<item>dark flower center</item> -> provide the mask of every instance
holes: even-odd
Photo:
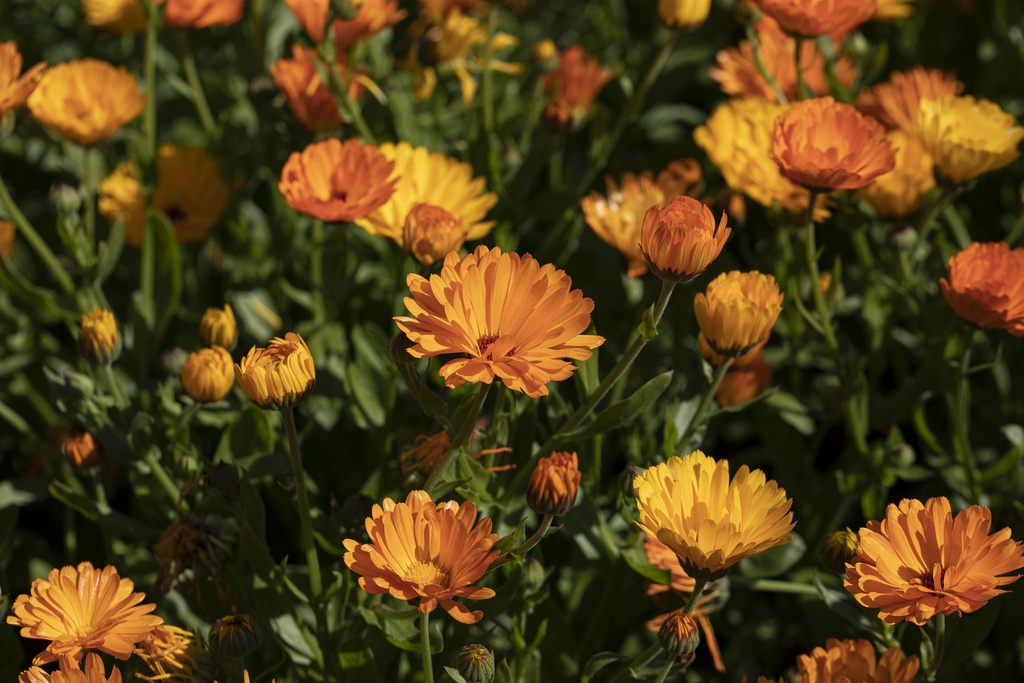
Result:
[[[186,214],[181,208],[176,205],[173,205],[164,211],[171,223],[177,223],[185,218]]]
[[[499,335],[492,334],[490,335],[484,335],[478,339],[478,348],[481,356],[486,355],[488,348],[498,339]]]

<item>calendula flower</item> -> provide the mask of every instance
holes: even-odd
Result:
[[[1016,118],[991,101],[966,96],[923,100],[920,104],[917,127],[919,137],[934,161],[937,173],[950,182],[957,184],[967,183],[981,175],[1008,165],[1020,156],[1018,146],[1024,135],[1024,127],[1018,125]]]
[[[285,95],[289,108],[302,125],[312,132],[326,132],[339,127],[342,122],[337,103],[327,85],[323,82],[317,67],[318,56],[315,49],[296,44],[292,46],[292,59],[278,59],[271,67],[271,73],[275,83]],[[358,98],[362,90],[361,85],[354,80],[349,87],[349,96],[354,100]],[[340,63],[335,66],[343,84],[346,79],[346,66]],[[321,66],[325,69],[330,68],[327,64]]]
[[[229,26],[241,20],[245,7],[245,0],[161,0],[157,3],[164,5],[163,17],[166,24],[172,28],[185,29],[199,29],[217,26]]]
[[[589,325],[594,301],[571,289],[571,278],[551,265],[540,266],[532,256],[501,252],[481,245],[462,260],[454,251],[446,257],[442,271],[428,280],[414,273],[406,277],[411,295],[404,302],[412,317],[395,317],[397,325],[413,343],[407,353],[417,358],[449,354],[468,355],[448,362],[439,371],[447,386],[453,389],[468,381],[490,383],[498,378],[509,388],[536,398],[548,394],[547,383],[568,379],[576,368],[569,360],[587,360],[604,339],[600,336],[583,334]]]
[[[772,136],[771,157],[778,165],[783,176],[796,183],[815,190],[829,192],[863,187],[879,176],[892,170],[895,165],[895,156],[882,127],[877,121],[860,113],[853,107],[827,97],[802,101],[791,106],[775,123]]]
[[[397,144],[385,143],[380,146],[380,153],[395,165],[393,177],[397,180],[391,197],[355,222],[371,234],[390,238],[403,248],[410,249],[405,239],[405,228],[409,216],[418,205],[427,205],[442,209],[454,218],[466,231],[465,240],[477,240],[487,235],[494,226],[494,222],[483,220],[487,213],[498,201],[498,195],[486,191],[485,178],[474,178],[472,166],[437,152],[430,152],[426,147],[413,147],[404,141]]]
[[[223,567],[234,558],[239,539],[239,526],[235,519],[209,514],[202,517],[188,513],[167,528],[161,535],[153,548],[160,564],[158,583],[163,591],[168,592],[183,583],[193,583],[208,578],[217,578]]]
[[[556,117],[561,125],[578,125],[586,116],[600,92],[612,77],[611,70],[601,65],[600,61],[581,46],[573,45],[562,51],[557,67],[544,76],[542,83],[543,90],[550,96],[549,105],[553,103],[552,112],[562,112],[569,115]],[[549,118],[547,108],[544,117]]]
[[[28,99],[28,107],[33,116],[45,126],[69,141],[85,146],[91,146],[107,140],[121,127],[137,117],[146,106],[147,96],[140,91],[135,76],[122,67],[116,67],[104,61],[88,58],[71,61],[51,67],[42,78]]]
[[[123,221],[125,242],[140,248],[144,242],[146,214],[146,200],[143,194],[136,165],[132,162],[122,162],[100,184],[98,190],[98,212],[112,223],[119,218]]]
[[[891,21],[907,17],[913,14],[914,10],[914,0],[877,0],[873,19],[883,21]]]
[[[152,198],[152,206],[166,215],[173,225],[176,241],[181,244],[201,241],[220,220],[230,200],[230,189],[224,181],[219,161],[204,148],[163,145],[158,149],[157,164],[158,183]]]
[[[786,110],[787,106],[755,98],[730,100],[717,106],[705,123],[694,131],[694,141],[704,150],[719,169],[728,185],[734,190],[745,194],[765,207],[779,206],[788,214],[804,214],[809,200],[809,191],[783,177],[778,165],[770,159],[774,121]],[[824,197],[818,197],[814,213],[816,221],[828,217]]]
[[[857,100],[856,106],[865,113],[877,119],[889,128],[897,128],[911,135],[917,135],[918,115],[921,101],[959,95],[965,86],[953,76],[938,69],[928,69],[918,66],[904,72],[895,72],[890,75],[889,80],[862,91]]]
[[[255,404],[263,409],[279,410],[283,408],[290,408],[299,403],[311,392],[315,384],[315,368],[307,345],[299,335],[289,331],[283,339],[274,337],[266,348],[253,347],[249,352],[234,368],[236,377],[246,396]]]
[[[243,658],[254,652],[259,646],[262,641],[262,635],[256,624],[250,615],[244,614],[236,614],[218,618],[211,627],[208,634],[208,640],[211,651],[223,657],[230,658]]]
[[[920,668],[920,661],[917,656],[906,657],[898,647],[889,648],[879,659],[873,644],[867,640],[848,640],[828,639],[825,648],[815,647],[809,655],[797,656],[797,665],[800,675],[800,683],[838,683],[842,681],[853,683],[911,683]]]
[[[670,657],[685,657],[695,652],[700,642],[700,637],[697,621],[689,614],[679,611],[670,614],[663,622],[658,632],[658,641]]]
[[[756,64],[759,58],[765,71],[772,77],[776,86],[788,100],[798,100],[795,61],[796,41],[784,32],[775,20],[764,14],[754,26],[757,42],[756,57],[754,46],[748,41],[742,41],[739,46],[723,49],[716,54],[717,66],[710,69],[709,74],[719,85],[724,94],[741,97],[756,97],[773,102],[777,102],[777,94]],[[807,90],[814,97],[829,94],[829,86],[826,76],[826,62],[814,41],[802,41],[800,49],[801,77]],[[857,75],[852,63],[846,56],[840,56],[835,63],[836,78],[845,87],[851,87]],[[834,36],[833,41],[837,46],[842,43],[841,36]]]
[[[640,231],[647,208],[664,203],[666,195],[649,171],[638,176],[631,173],[624,174],[620,186],[610,177],[606,177],[607,197],[593,191],[580,202],[586,223],[598,237],[618,250],[627,259],[627,276],[634,278],[642,277],[648,270],[647,262],[640,247]]]
[[[120,355],[122,344],[115,317],[110,311],[98,307],[81,317],[78,345],[79,353],[82,357],[91,362],[100,365],[109,365]]]
[[[871,0],[753,0],[755,5],[779,24],[789,34],[802,37],[815,37],[828,34],[846,34],[873,17],[877,5]]]
[[[491,533],[492,521],[485,517],[476,523],[477,509],[470,501],[461,505],[453,501],[434,503],[425,491],[411,491],[403,503],[386,497],[381,505],[374,505],[365,527],[372,543],[362,544],[352,539],[344,539],[346,565],[359,576],[359,585],[369,594],[389,594],[400,600],[418,600],[418,612],[426,614],[440,606],[459,622],[469,624],[478,622],[483,616],[482,610],[470,611],[454,598],[480,600],[494,597],[493,589],[470,586],[481,578],[500,553],[493,548],[498,536]]]
[[[12,607],[13,615],[7,617],[7,624],[21,627],[20,636],[51,641],[45,650],[32,660],[38,665],[54,661],[63,654],[77,661],[85,650],[96,650],[125,661],[132,654],[135,644],[147,637],[151,631],[164,622],[160,617],[148,614],[157,606],[151,603],[141,604],[145,597],[144,592],[133,593],[134,584],[130,579],[121,578],[113,565],[97,571],[90,562],[51,570],[47,578],[33,581],[29,595],[19,595]]]
[[[35,89],[47,68],[46,63],[40,63],[21,73],[22,63],[22,57],[14,41],[0,42],[0,120],[4,119],[7,115],[24,104]]]
[[[407,11],[399,9],[397,0],[363,0],[358,3],[357,15],[351,19],[335,19],[332,26],[335,44],[336,54],[346,54],[350,48],[358,42],[369,38],[388,27],[393,26],[401,21],[407,16]]]
[[[694,311],[702,333],[713,350],[720,355],[733,357],[743,355],[767,339],[776,320],[781,311],[783,296],[774,277],[757,271],[746,272],[732,271],[720,275],[710,282],[704,293],[698,293],[694,299]]]
[[[218,401],[227,396],[234,383],[233,361],[230,354],[221,346],[211,346],[189,354],[180,372],[180,379],[183,390],[196,402],[202,403]]]
[[[729,367],[715,393],[715,399],[720,406],[725,408],[755,399],[770,388],[773,375],[773,366],[765,360],[763,352],[758,350],[747,353],[744,357],[747,361],[742,367]]]
[[[640,234],[640,248],[651,270],[661,279],[676,282],[691,280],[699,275],[719,256],[731,232],[731,228],[726,227],[727,215],[723,213],[717,225],[709,207],[694,198],[677,195],[662,208],[656,205],[650,207],[645,214]]]
[[[577,453],[558,452],[540,458],[530,478],[527,489],[527,503],[534,512],[540,515],[551,515],[560,516],[566,514],[575,504],[581,478],[581,474],[578,467]]]
[[[59,669],[49,672],[39,667],[34,666],[19,675],[18,683],[122,683],[122,674],[116,666],[111,669],[110,678],[106,676],[104,665],[98,654],[88,653],[85,657],[85,667],[83,671],[76,659],[65,656],[58,657]]]
[[[416,439],[416,445],[403,451],[400,456],[403,473],[407,474],[416,471],[421,472],[428,475],[434,471],[444,456],[450,449],[450,439],[446,431],[442,431],[432,435],[419,435]]]
[[[705,22],[710,11],[711,0],[658,0],[658,14],[663,23],[672,30],[684,30],[696,28]]]
[[[881,175],[858,192],[859,196],[869,203],[878,214],[885,217],[901,218],[911,215],[921,208],[929,194],[935,187],[932,159],[918,139],[897,129],[887,132],[888,140],[895,153],[895,165],[892,171]]]
[[[335,222],[349,222],[365,217],[385,204],[395,191],[399,178],[393,175],[396,165],[383,150],[354,138],[342,142],[334,137],[320,142],[312,143],[301,152],[292,153],[282,171],[279,187],[289,206],[300,212],[321,220]]]
[[[1024,336],[1024,248],[1011,249],[1006,242],[990,243],[973,242],[949,259],[949,277],[939,279],[944,298],[956,314],[968,322],[985,329],[1002,329],[1017,337]]]
[[[859,531],[860,541],[856,557],[848,564],[844,586],[862,606],[879,610],[879,617],[891,625],[906,620],[921,627],[936,614],[969,613],[982,608],[990,599],[1005,592],[998,587],[1017,581],[1021,575],[1001,576],[1024,568],[1024,544],[1014,541],[1008,527],[990,535],[991,511],[987,508],[973,505],[953,516],[948,498],[930,498],[926,503],[911,499],[888,505],[884,521],[870,521]]]
[[[721,579],[740,560],[791,541],[789,533],[794,527],[790,510],[792,502],[775,481],[767,480],[763,472],[742,466],[730,480],[728,460],[716,461],[698,450],[683,457],[672,456],[664,463],[648,468],[633,481],[640,517],[637,525],[676,552],[685,571],[692,577],[707,580]]]
[[[478,644],[470,644],[461,649],[456,659],[456,670],[467,683],[490,683],[494,677],[495,669],[495,662],[493,653],[485,646]]]
[[[452,251],[457,251],[462,245],[466,237],[466,230],[461,220],[442,208],[428,204],[419,204],[414,206],[408,215],[404,226],[402,243],[408,252],[424,265],[429,266],[439,260]]]
[[[69,434],[62,447],[62,452],[72,467],[79,470],[94,467],[100,464],[100,456],[102,452],[102,446],[89,431],[77,431]]]
[[[147,19],[142,2],[138,0],[83,0],[82,5],[87,25],[121,35],[135,34],[145,30],[147,23]]]
[[[219,346],[232,351],[237,344],[238,334],[237,322],[230,304],[225,304],[223,308],[207,308],[200,321],[199,328],[199,335],[205,345],[210,346]]]
[[[679,195],[689,196],[696,198],[702,194],[703,184],[703,175],[699,161],[693,158],[682,158],[673,161],[657,175],[657,184],[662,191],[666,199]]]
[[[195,633],[175,626],[166,625],[157,627],[136,649],[135,654],[144,662],[151,672],[149,676],[137,674],[138,678],[153,683],[162,681],[167,682],[192,683],[196,681],[210,681],[216,664]]]
[[[0,255],[9,258],[13,255],[16,230],[15,224],[10,221],[0,219]]]
[[[300,24],[315,44],[324,42],[327,18],[330,7],[330,0],[285,0],[285,3],[297,18]]]

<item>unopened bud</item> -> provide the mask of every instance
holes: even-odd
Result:
[[[110,311],[97,307],[87,314],[81,317],[81,325],[78,343],[80,356],[97,365],[108,365],[118,358],[122,348],[122,344],[115,317]]]
[[[857,534],[849,528],[832,533],[824,542],[819,552],[819,558],[822,565],[827,571],[842,575],[846,573],[845,565],[856,556],[859,545],[859,539]]]
[[[53,187],[50,192],[50,200],[58,214],[66,216],[69,215],[77,215],[81,208],[82,204],[82,199],[78,190],[70,185],[64,184],[60,184]]]
[[[663,623],[658,634],[659,641],[663,648],[673,657],[681,657],[688,656],[696,650],[700,641],[699,628],[693,617],[680,611],[677,611],[669,615]]]
[[[494,656],[488,648],[479,644],[472,644],[461,649],[456,660],[456,668],[459,674],[464,678],[467,683],[488,683],[494,677],[495,669]]]
[[[527,490],[527,503],[536,514],[561,516],[565,514],[575,503],[581,477],[576,453],[559,452],[540,459],[531,476]]]
[[[256,650],[262,641],[258,628],[252,618],[248,615],[229,615],[219,619],[210,627],[208,638],[210,650],[216,654],[228,658],[244,658]]]
[[[399,332],[393,336],[389,346],[389,350],[392,357],[396,363],[405,364],[410,364],[415,363],[417,359],[409,354],[408,351],[414,344],[404,332]]]

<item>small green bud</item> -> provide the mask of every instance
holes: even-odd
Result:
[[[456,668],[459,674],[469,683],[487,683],[492,680],[495,672],[495,664],[494,657],[490,650],[481,644],[472,644],[461,649],[456,660]]]
[[[859,545],[858,535],[849,528],[832,533],[824,542],[819,552],[819,559],[823,567],[830,572],[841,575],[846,573],[845,565],[856,556]]]

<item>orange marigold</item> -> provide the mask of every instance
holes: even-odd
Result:
[[[762,351],[758,350],[747,354],[742,358],[747,359],[742,367],[730,367],[723,378],[715,393],[715,399],[721,407],[726,408],[757,398],[770,388],[773,375],[773,366],[765,359]]]
[[[781,311],[784,296],[773,276],[755,271],[745,272],[731,271],[720,275],[709,283],[704,292],[695,295],[693,308],[702,334],[711,348],[719,355],[733,357],[742,356],[765,342]]]
[[[81,669],[77,660],[66,656],[59,657],[59,669],[51,672],[46,671],[40,667],[34,666],[19,675],[18,683],[122,683],[122,674],[116,666],[112,667],[110,677],[106,676],[104,664],[98,654],[88,653],[85,658],[85,670]]]
[[[8,41],[0,44],[0,120],[4,119],[9,113],[22,106],[35,89],[47,67],[46,63],[41,62],[32,67],[21,74],[22,62],[22,57],[14,41]]]
[[[700,162],[693,158],[681,158],[673,161],[657,175],[657,184],[666,198],[682,195],[698,198],[703,193],[703,175]]]
[[[648,208],[661,205],[667,196],[648,170],[638,176],[631,173],[625,173],[619,186],[611,177],[606,177],[607,196],[603,196],[594,190],[580,202],[586,223],[600,239],[617,249],[627,259],[627,275],[632,278],[642,277],[648,270],[647,263],[640,246],[640,234],[645,214]]]
[[[359,585],[369,594],[389,594],[401,600],[418,600],[419,613],[427,614],[440,605],[457,621],[467,624],[477,623],[483,616],[482,610],[471,611],[453,599],[458,598],[480,600],[494,597],[494,589],[470,586],[482,577],[500,553],[493,547],[498,537],[491,530],[491,520],[485,517],[476,522],[477,508],[471,501],[461,504],[453,501],[434,503],[425,491],[411,491],[403,503],[386,497],[381,505],[374,505],[365,527],[372,543],[362,544],[352,539],[344,539],[346,565],[360,576]]]
[[[337,103],[329,89],[323,81],[317,68],[317,53],[315,49],[296,44],[292,46],[292,59],[280,58],[271,67],[271,73],[275,83],[285,95],[289,108],[302,125],[312,132],[326,132],[339,127],[342,122]],[[350,98],[358,99],[364,88],[354,78],[348,89]],[[343,83],[346,78],[346,66],[340,63],[335,66]]]
[[[581,478],[581,473],[578,467],[577,453],[557,452],[549,456],[540,458],[531,476],[527,489],[527,502],[530,508],[539,515],[551,515],[560,516],[566,514],[575,504]]]
[[[415,441],[416,445],[403,451],[400,456],[402,470],[405,475],[417,471],[427,475],[431,474],[451,447],[449,435],[443,430],[431,435],[418,435]]]
[[[644,217],[640,239],[640,248],[651,270],[661,279],[676,282],[691,280],[701,274],[719,256],[732,230],[726,226],[727,215],[723,212],[717,226],[710,208],[692,197],[676,196],[662,208],[656,205],[650,207]]]
[[[315,44],[319,44],[324,41],[328,14],[330,6],[330,0],[284,0],[286,4],[296,17],[303,28]]]
[[[577,124],[583,120],[600,92],[612,77],[611,70],[601,65],[600,61],[580,45],[573,45],[562,51],[557,67],[545,75],[542,83],[544,91],[550,94],[552,100],[571,113],[572,123]]]
[[[947,302],[957,315],[973,324],[985,329],[1003,329],[1018,337],[1024,336],[1024,248],[1011,249],[1006,242],[990,243],[973,242],[949,259],[949,278],[940,278],[940,285]]]
[[[879,617],[890,625],[907,620],[921,627],[935,615],[977,611],[996,595],[1006,592],[998,587],[1017,581],[1021,575],[1001,576],[1024,568],[1024,544],[1014,541],[1008,527],[990,535],[991,511],[987,508],[973,505],[953,516],[948,498],[930,498],[926,503],[912,499],[904,499],[898,505],[889,504],[883,521],[870,521],[859,532],[860,542],[856,557],[848,564],[844,586],[862,606],[879,610]]]
[[[76,431],[69,434],[62,447],[62,451],[70,465],[78,470],[94,467],[100,464],[100,459],[103,449],[102,445],[89,431]]]
[[[231,190],[223,178],[220,161],[204,147],[183,147],[175,145],[161,145],[158,150],[157,165],[158,184],[152,196],[152,206],[166,215],[173,227],[176,241],[181,244],[201,241],[220,220],[231,199]],[[141,246],[144,238],[140,235],[132,236],[126,222],[126,242]]]
[[[397,0],[362,0],[358,8],[356,16],[352,19],[336,19],[333,23],[333,33],[336,49],[336,54],[344,54],[356,43],[372,36],[388,27],[393,26],[403,20],[407,15],[407,11],[399,9]]]
[[[918,66],[904,72],[895,72],[890,75],[889,80],[862,91],[857,100],[856,105],[860,110],[882,122],[887,128],[898,128],[912,135],[916,133],[920,101],[924,100],[956,96],[963,90],[963,84],[952,75],[937,69],[928,69]]]
[[[227,26],[238,22],[242,17],[245,7],[245,0],[158,0],[158,4],[166,4],[163,17],[166,24],[172,28],[185,29],[200,29],[215,26]]]
[[[454,353],[469,356],[447,362],[438,372],[451,389],[468,382],[492,383],[497,377],[509,388],[536,398],[548,394],[547,383],[568,379],[576,368],[568,359],[586,361],[605,338],[583,333],[590,324],[593,301],[572,288],[570,277],[550,264],[542,266],[530,255],[523,256],[481,246],[464,258],[453,252],[446,257],[441,273],[428,279],[409,273],[407,280],[411,295],[403,300],[412,317],[395,317],[397,325],[413,343],[407,353],[418,358]]]
[[[876,8],[875,3],[869,0],[753,0],[754,4],[766,14],[778,22],[781,28],[792,35],[810,38],[828,34],[847,33],[873,17]]]
[[[849,640],[827,639],[825,648],[815,647],[809,655],[800,655],[797,659],[797,666],[801,675],[799,683],[911,683],[920,668],[920,659],[916,656],[906,657],[898,647],[892,647],[879,658],[873,644],[866,640]]]

